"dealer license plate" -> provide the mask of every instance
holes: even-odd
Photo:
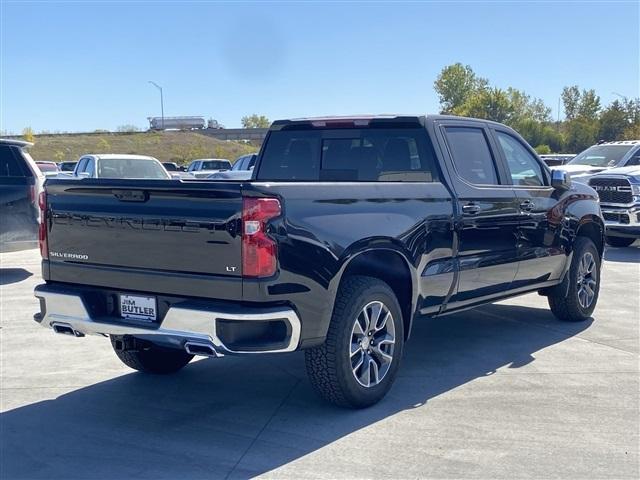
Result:
[[[141,320],[155,321],[157,317],[156,299],[155,297],[151,297],[128,295],[120,295],[120,313],[123,318]]]

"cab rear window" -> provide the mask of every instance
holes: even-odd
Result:
[[[433,150],[424,129],[353,129],[274,131],[270,133],[259,165],[258,180],[285,181],[302,181],[399,182],[430,182],[435,180]]]

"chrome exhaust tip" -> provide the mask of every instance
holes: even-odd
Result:
[[[84,335],[83,333],[75,331],[70,325],[65,323],[53,322],[51,326],[54,332],[59,334],[68,335],[75,337],[83,337]]]
[[[187,341],[184,347],[186,352],[192,355],[206,356],[213,357],[218,357],[219,355],[211,344],[200,342]]]

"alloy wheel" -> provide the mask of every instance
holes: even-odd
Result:
[[[352,372],[355,378],[361,386],[369,388],[379,384],[385,377],[393,360],[395,345],[395,326],[393,317],[388,307],[380,301],[367,303],[355,319],[352,329],[350,343],[350,353]]]
[[[589,308],[595,297],[597,282],[596,262],[591,252],[585,252],[580,261],[578,268],[577,278],[578,300],[581,307],[585,309]]]

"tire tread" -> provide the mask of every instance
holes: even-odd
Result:
[[[553,288],[548,295],[548,301],[551,311],[559,320],[569,322],[577,322],[586,320],[594,310],[598,297],[598,291],[591,306],[588,310],[588,316],[583,312],[579,304],[577,294],[574,294],[576,273],[580,259],[586,249],[591,249],[595,255],[598,271],[598,282],[597,287],[599,291],[600,279],[600,257],[594,243],[587,237],[579,236],[575,238],[574,249],[574,253],[570,267],[562,283]]]
[[[352,301],[363,292],[371,288],[382,285],[389,290],[388,294],[395,298],[393,292],[387,284],[373,277],[359,276],[354,275],[343,280],[335,301],[332,317],[324,344],[305,351],[305,364],[309,379],[314,389],[321,397],[337,406],[355,408],[369,405],[374,402],[355,403],[345,392],[340,375],[340,368],[337,349],[339,342],[344,340],[341,336],[345,327],[344,322],[350,320],[347,316]],[[402,332],[396,336],[401,336]]]

